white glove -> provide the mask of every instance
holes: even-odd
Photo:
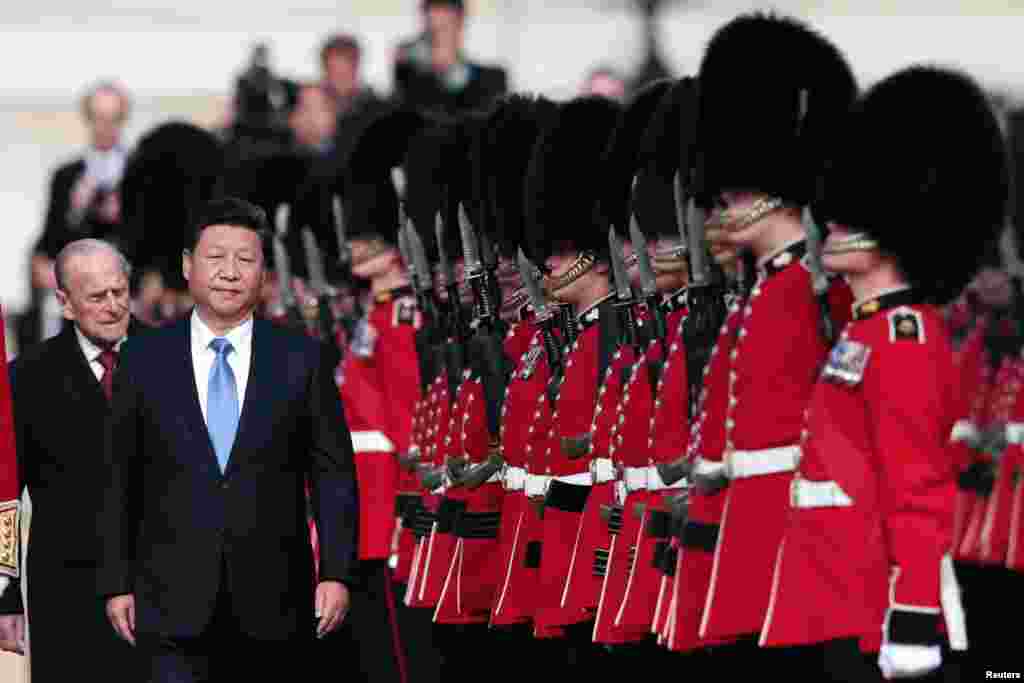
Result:
[[[910,645],[888,643],[882,645],[878,661],[883,677],[887,680],[902,678],[913,678],[922,677],[932,672],[940,667],[942,660],[940,646]]]

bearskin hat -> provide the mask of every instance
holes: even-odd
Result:
[[[821,214],[828,220],[871,234],[883,252],[895,255],[906,278],[936,303],[949,302],[967,283],[1005,226],[1010,189],[1008,156],[1000,126],[986,95],[969,76],[952,70],[923,66],[904,69],[874,85],[854,107],[843,133],[844,141],[831,172],[825,175]]]
[[[672,89],[672,81],[668,79],[659,79],[641,89],[626,106],[610,139],[605,154],[605,180],[608,186],[599,201],[604,217],[620,234],[628,239],[629,232],[631,201],[634,179],[640,167],[645,164],[646,159],[641,150],[641,142],[655,112],[666,95]]]
[[[679,238],[676,212],[674,183],[677,172],[683,168],[681,175],[684,189],[691,191],[691,170],[697,103],[697,87],[694,78],[685,77],[675,82],[660,100],[638,146],[641,165],[638,169],[636,185],[633,195],[632,207],[642,231],[650,237]]]
[[[355,141],[342,173],[341,191],[347,237],[352,238],[376,236],[391,244],[396,244],[399,224],[399,199],[392,175],[393,168],[401,167],[411,140],[428,124],[423,115],[408,109],[393,109],[380,114],[367,124]]]
[[[607,223],[602,220],[598,200],[604,188],[603,160],[609,140],[619,120],[622,108],[611,99],[599,96],[584,96],[559,105],[558,111],[536,142],[528,168],[525,185],[527,245],[535,263],[543,263],[561,242],[571,244],[578,250],[591,250],[601,255],[607,252]]]
[[[713,35],[703,55],[699,76],[698,138],[701,150],[701,178],[706,202],[729,190],[748,190],[767,194],[803,206],[813,199],[819,176],[828,163],[841,132],[838,125],[858,93],[855,78],[843,55],[832,43],[796,19],[754,12],[732,20]]]
[[[230,166],[225,175],[224,190],[227,195],[244,199],[262,208],[272,224],[271,229],[277,229],[273,223],[279,207],[286,204],[293,209],[300,198],[300,192],[309,172],[310,160],[293,150],[283,148],[277,149],[268,148],[258,154],[235,160]]]
[[[224,154],[221,144],[211,133],[185,122],[171,122],[157,126],[141,137],[127,162],[121,186],[123,220],[134,237],[134,246],[124,245],[138,275],[146,271],[156,271],[161,274],[167,287],[179,290],[185,289],[181,266],[181,256],[195,211],[205,202],[223,194]]]
[[[525,215],[523,200],[524,194],[524,182],[533,146],[542,129],[555,113],[557,105],[545,98],[514,94],[506,97],[488,117],[475,155],[474,172],[478,180],[477,201],[486,208],[483,227],[504,256],[514,259],[518,248],[524,243]]]

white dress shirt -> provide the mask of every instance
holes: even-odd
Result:
[[[119,184],[123,174],[126,162],[126,151],[119,147],[103,151],[92,148],[88,149],[85,156],[86,168],[86,174],[100,186],[106,188],[114,188]]]
[[[99,358],[103,350],[84,335],[76,324],[75,327],[75,332],[80,347],[87,361],[97,380],[101,380],[105,371],[103,365],[100,363]],[[119,352],[125,338],[123,338],[115,344],[114,351]]]
[[[210,347],[210,342],[218,336],[201,320],[197,311],[193,310],[191,317],[191,348],[195,380],[204,422],[207,418],[207,404],[210,373],[217,355]],[[227,361],[233,372],[237,389],[239,410],[242,409],[251,366],[253,318],[251,317],[224,335],[234,349],[226,355]]]

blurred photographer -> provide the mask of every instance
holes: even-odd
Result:
[[[464,0],[421,0],[420,7],[424,24],[422,33],[412,40],[400,44],[394,68],[395,97],[401,104],[425,111],[454,115],[470,110],[483,109],[508,90],[507,73],[503,68],[471,62],[464,53],[464,31],[467,13]]]
[[[18,347],[22,349],[56,334],[61,330],[63,319],[55,295],[54,261],[58,252],[69,242],[83,238],[105,239],[117,243],[121,237],[121,208],[120,185],[128,152],[122,141],[123,131],[131,110],[131,98],[126,89],[112,81],[104,81],[91,86],[83,95],[80,102],[81,114],[88,133],[89,145],[77,158],[58,167],[51,177],[48,202],[42,234],[33,249],[30,268],[32,291],[31,308],[16,321]]]

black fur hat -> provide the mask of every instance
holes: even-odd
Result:
[[[843,55],[833,44],[797,19],[753,12],[736,18],[715,32],[706,48],[699,71],[700,92],[698,126],[703,190],[711,200],[727,190],[756,191],[780,198],[803,206],[813,200],[819,177],[833,153],[837,138],[842,135],[839,123],[858,93],[854,76]]]
[[[127,162],[121,186],[122,210],[123,219],[134,238],[134,246],[124,245],[139,275],[149,269],[160,272],[168,288],[185,289],[181,268],[181,254],[196,210],[207,200],[221,196],[224,191],[225,156],[221,143],[210,133],[186,122],[171,122],[156,126],[141,137]]]
[[[474,171],[478,182],[474,193],[478,203],[484,207],[484,228],[504,256],[514,259],[518,248],[523,245],[525,225],[524,184],[532,149],[541,131],[554,115],[558,107],[547,98],[513,94],[502,100],[488,118],[475,150]]]
[[[906,278],[938,304],[952,300],[969,281],[1005,225],[1011,184],[1007,151],[999,123],[984,92],[969,76],[955,71],[927,66],[916,66],[899,71],[873,86],[855,106],[843,132],[844,142],[831,172],[826,175],[821,213],[828,220],[870,233],[883,251],[895,256]]]
[[[641,166],[645,165],[647,157],[641,144],[650,123],[661,102],[671,90],[673,84],[670,79],[661,79],[647,85],[636,94],[624,109],[607,147],[605,158],[606,169],[605,174],[606,190],[599,199],[604,216],[620,235],[628,239],[629,233],[631,197],[634,179]]]
[[[392,176],[392,170],[403,164],[411,139],[428,124],[422,114],[406,109],[393,109],[376,117],[363,129],[355,142],[343,171],[342,195],[346,232],[349,238],[376,236],[391,244],[397,243],[397,231],[399,223],[399,198]]]
[[[659,103],[645,131],[639,147],[642,163],[638,172],[632,207],[642,231],[649,236],[679,238],[676,213],[674,183],[676,172],[683,166],[682,178],[684,190],[690,191],[693,137],[694,137],[697,102],[697,88],[695,78],[685,77],[675,82]]]
[[[609,140],[619,120],[622,108],[611,99],[598,96],[583,96],[560,105],[557,115],[536,141],[528,168],[524,190],[527,221],[527,242],[534,262],[540,264],[562,243],[569,243],[579,250],[589,250],[602,254],[607,253],[607,223],[601,219],[598,203],[605,186],[603,161]]]

